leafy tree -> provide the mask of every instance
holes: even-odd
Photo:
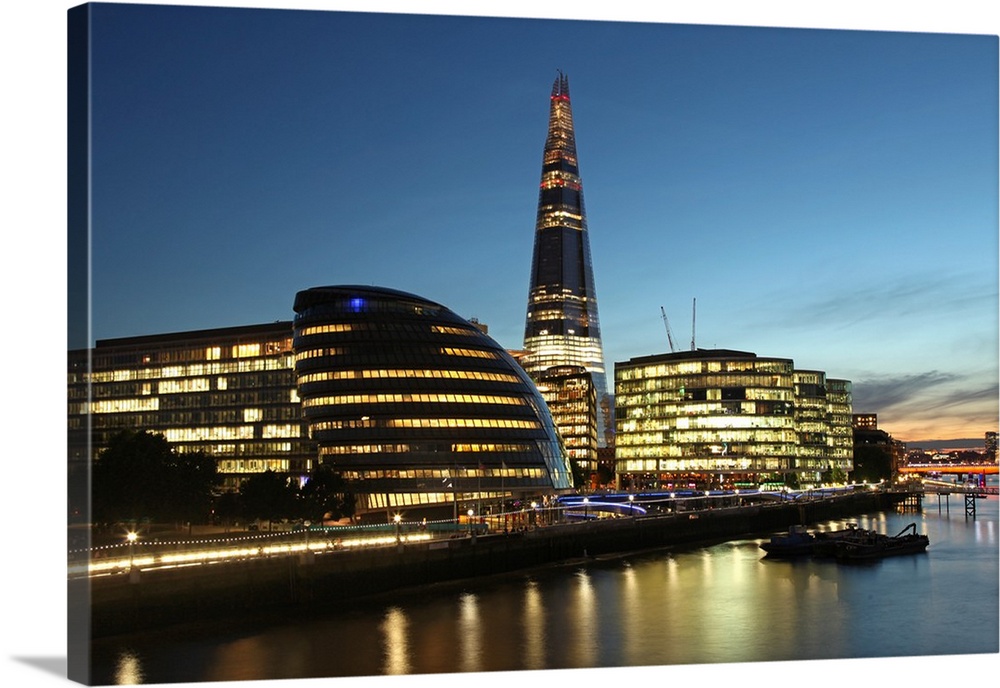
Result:
[[[95,521],[104,523],[128,520],[150,519],[154,521],[185,520],[202,520],[207,516],[213,493],[219,481],[215,462],[201,453],[178,454],[163,435],[144,431],[125,430],[114,435],[94,463],[92,471],[93,512]]]
[[[319,521],[327,517],[337,519],[354,514],[354,504],[353,495],[346,489],[346,481],[327,464],[318,464],[300,491],[301,505],[300,515],[314,521]]]
[[[250,519],[261,519],[271,521],[296,515],[298,488],[286,477],[268,469],[263,473],[252,475],[243,482],[240,488],[240,499],[244,516]]]
[[[207,522],[210,513],[215,491],[222,479],[217,475],[217,465],[214,459],[199,451],[192,453],[175,454],[164,484],[164,492],[167,499],[166,511],[174,520],[188,523]]]

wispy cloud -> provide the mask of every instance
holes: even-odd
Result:
[[[985,379],[980,375],[960,375],[935,370],[927,373],[912,375],[880,376],[854,381],[854,408],[856,412],[873,412],[879,414],[879,426],[899,438],[908,439],[935,437],[981,436],[984,432],[997,429],[1000,410],[1000,383],[994,380]]]
[[[853,382],[853,406],[863,412],[868,410],[883,411],[902,404],[908,404],[916,398],[926,398],[929,392],[935,388],[955,382],[961,379],[960,375],[935,371],[914,375],[882,376]]]
[[[995,277],[977,273],[934,275],[920,273],[901,275],[893,278],[827,291],[820,299],[800,301],[786,295],[780,300],[773,297],[769,301],[781,307],[769,309],[774,319],[773,326],[786,328],[847,327],[882,321],[888,318],[917,318],[924,325],[933,325],[941,319],[953,318],[962,313],[974,312],[981,316],[980,320],[996,321],[998,293]]]

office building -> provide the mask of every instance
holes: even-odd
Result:
[[[599,445],[613,444],[613,422],[605,368],[581,179],[578,164],[568,78],[560,73],[553,85],[550,97],[549,126],[544,148],[523,348],[529,353],[521,362],[533,379],[553,366],[582,366],[591,374],[596,393]]]
[[[749,352],[701,349],[635,358],[615,365],[616,427],[616,472],[620,486],[629,489],[653,489],[674,486],[740,485],[802,481],[817,482],[837,468],[849,470],[849,443],[845,430],[849,432],[850,383],[836,380],[832,402],[828,397],[828,382],[820,371],[796,371],[792,359],[759,357]]]
[[[853,389],[852,382],[848,380],[827,378],[827,389],[828,415],[829,420],[828,441],[829,453],[827,458],[832,472],[831,477],[836,481],[844,481],[853,467]]]
[[[68,449],[71,470],[84,468],[107,444],[112,435],[124,429],[161,433],[179,453],[201,451],[215,459],[225,489],[236,489],[244,477],[269,470],[303,478],[311,471],[317,449],[308,437],[295,385],[291,321],[281,321],[268,324],[102,340],[93,348],[68,352]]]
[[[581,486],[592,484],[596,477],[598,454],[596,404],[596,392],[591,374],[581,366],[555,366],[538,373],[535,379],[536,384],[551,413],[572,464],[576,485]]]
[[[335,468],[356,496],[357,511],[405,510],[409,515],[447,506],[447,512],[482,514],[507,497],[547,494],[571,488],[570,464],[546,404],[530,378],[509,353],[478,327],[441,305],[412,294],[378,287],[330,286],[300,291],[295,298],[294,347],[296,384],[311,438],[318,444],[318,460]]]
[[[852,424],[855,429],[859,429],[878,430],[878,425],[877,414],[873,413],[867,413],[865,414],[852,414]]]

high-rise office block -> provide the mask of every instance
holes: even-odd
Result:
[[[850,472],[853,468],[853,426],[852,422],[853,396],[853,387],[851,381],[847,380],[827,378],[827,398],[829,413],[829,429],[828,436],[830,468],[834,471],[834,479],[840,478]]]
[[[551,94],[548,134],[544,148],[524,342],[524,347],[529,353],[521,361],[533,379],[553,366],[582,366],[592,375],[596,392],[599,443],[613,444],[613,430],[607,383],[581,181],[578,164],[568,82],[567,77],[560,73],[554,83]]]
[[[246,477],[269,470],[302,479],[311,472],[316,454],[315,444],[309,440],[297,393],[292,348],[292,322],[282,321],[265,324],[102,340],[93,348],[68,352],[68,446],[70,471],[84,471],[117,432],[124,430],[149,431],[161,434],[181,453],[201,451],[215,459],[226,490],[235,490]]]
[[[759,357],[749,352],[699,349],[630,359],[615,366],[616,416],[616,472],[621,485],[630,489],[656,489],[677,485],[782,483],[791,478],[810,483],[853,470],[853,439],[850,435],[851,382],[827,379],[822,371],[796,371],[792,359]]]
[[[537,375],[535,382],[550,411],[580,484],[587,482],[598,469],[598,451],[596,417],[594,413],[596,398],[592,375],[580,366],[556,366]]]

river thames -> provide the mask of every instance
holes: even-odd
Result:
[[[964,498],[926,496],[922,511],[887,511],[852,518],[859,526],[894,535],[912,522],[931,539],[927,552],[858,565],[818,559],[772,560],[757,546],[764,538],[736,540],[704,547],[674,548],[409,590],[353,604],[337,612],[306,618],[247,618],[95,640],[93,682],[100,684],[161,683],[625,667],[998,653],[998,626],[998,497],[976,500],[976,517],[966,517]],[[845,520],[810,525],[816,529],[836,528]]]

